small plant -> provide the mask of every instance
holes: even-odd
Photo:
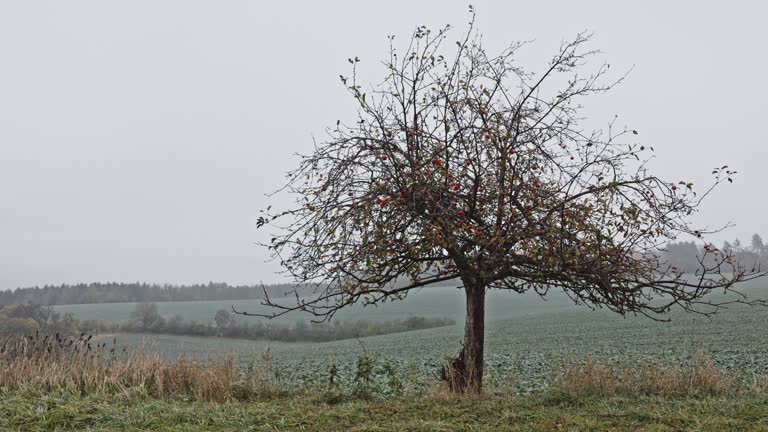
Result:
[[[337,380],[336,380],[338,373],[337,367],[335,363],[333,363],[330,368],[329,371],[329,387],[339,386],[338,385]]]
[[[338,373],[338,369],[335,363],[332,363],[329,369],[327,385],[322,390],[322,401],[332,405],[344,401],[346,398],[340,386]]]
[[[387,396],[400,396],[404,394],[405,389],[402,380],[398,377],[396,368],[392,364],[384,363],[381,369],[382,373],[386,379],[387,389]]]
[[[366,355],[363,355],[358,358],[356,365],[356,369],[352,387],[352,395],[357,398],[365,400],[372,399],[374,394],[376,393],[376,386],[374,372],[375,363],[371,358]]]

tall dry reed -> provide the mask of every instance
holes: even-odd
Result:
[[[253,372],[247,374],[237,367],[232,356],[197,360],[181,356],[174,361],[164,361],[160,355],[140,349],[133,351],[118,348],[115,340],[110,343],[94,343],[91,336],[63,338],[58,335],[41,337],[36,335],[11,340],[0,346],[0,391],[8,391],[79,394],[96,393],[123,394],[136,394],[159,398],[187,397],[201,400],[218,401],[242,400],[273,395],[275,390],[264,370],[268,368],[267,357],[261,356],[254,359]]]
[[[735,374],[719,370],[710,359],[702,356],[695,357],[689,364],[683,365],[675,361],[634,360],[623,363],[615,363],[586,356],[579,361],[565,361],[555,369],[552,381],[555,388],[572,394],[605,396],[622,395],[634,396],[639,395],[690,397],[725,395],[732,395],[748,388]]]

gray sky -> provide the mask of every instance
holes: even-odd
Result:
[[[268,254],[254,243],[267,234],[254,229],[258,211],[266,205],[264,193],[274,189],[297,160],[291,154],[310,150],[313,136],[323,138],[323,128],[354,114],[354,106],[337,79],[348,72],[347,57],[359,55],[364,82],[378,82],[382,75],[376,65],[386,54],[389,33],[404,41],[415,26],[454,23],[456,38],[467,22],[466,2],[389,0],[373,2],[349,1],[264,2],[250,1],[0,1],[0,289],[48,283],[103,281],[138,281],[180,283],[223,281],[235,284],[278,281],[275,263],[265,263]],[[703,186],[711,177],[711,167],[727,163],[740,171],[735,184],[714,194],[695,221],[707,225],[731,221],[738,225],[716,239],[747,239],[756,230],[768,234],[767,203],[762,197],[767,149],[764,129],[768,91],[766,52],[768,7],[757,1],[675,1],[618,2],[614,1],[505,2],[474,1],[486,47],[493,52],[516,40],[535,39],[520,59],[529,70],[539,71],[563,39],[583,30],[595,31],[593,46],[602,50],[613,71],[636,67],[626,82],[610,94],[588,104],[590,118],[604,122],[619,113],[621,123],[639,130],[642,143],[656,148],[655,172],[674,180],[687,179]]]

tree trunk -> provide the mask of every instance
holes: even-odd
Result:
[[[447,379],[451,390],[455,392],[479,394],[482,390],[484,351],[484,336],[485,286],[479,285],[469,285],[465,284],[467,309],[463,347],[458,357],[450,362]]]

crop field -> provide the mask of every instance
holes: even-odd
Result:
[[[753,373],[768,373],[768,309],[738,305],[721,311],[712,319],[680,312],[670,313],[671,322],[657,322],[644,317],[622,317],[607,311],[575,307],[565,296],[554,296],[545,302],[533,296],[494,292],[488,296],[489,317],[486,340],[486,360],[489,383],[500,391],[524,393],[546,387],[553,367],[563,360],[589,355],[618,362],[639,359],[675,360],[684,363],[697,355],[704,355],[712,359],[717,366],[749,378]],[[279,379],[290,385],[310,384],[326,379],[330,364],[337,365],[341,380],[351,377],[357,357],[368,355],[379,363],[393,365],[408,385],[420,387],[430,385],[432,372],[450,355],[458,352],[462,335],[462,292],[448,288],[424,289],[404,302],[392,303],[378,307],[356,308],[344,312],[340,319],[392,319],[410,315],[457,317],[455,326],[326,343],[282,343],[214,338],[128,334],[116,336],[119,342],[131,346],[143,344],[170,357],[183,353],[198,356],[225,353],[237,355],[244,362],[268,348],[272,354],[272,365]],[[160,303],[162,314],[179,313],[185,318],[198,319],[232,302]],[[114,320],[131,311],[131,304],[58,307],[76,313],[80,319],[95,319],[111,310]],[[745,288],[752,297],[768,297],[760,284]],[[257,306],[257,301],[235,304]]]

